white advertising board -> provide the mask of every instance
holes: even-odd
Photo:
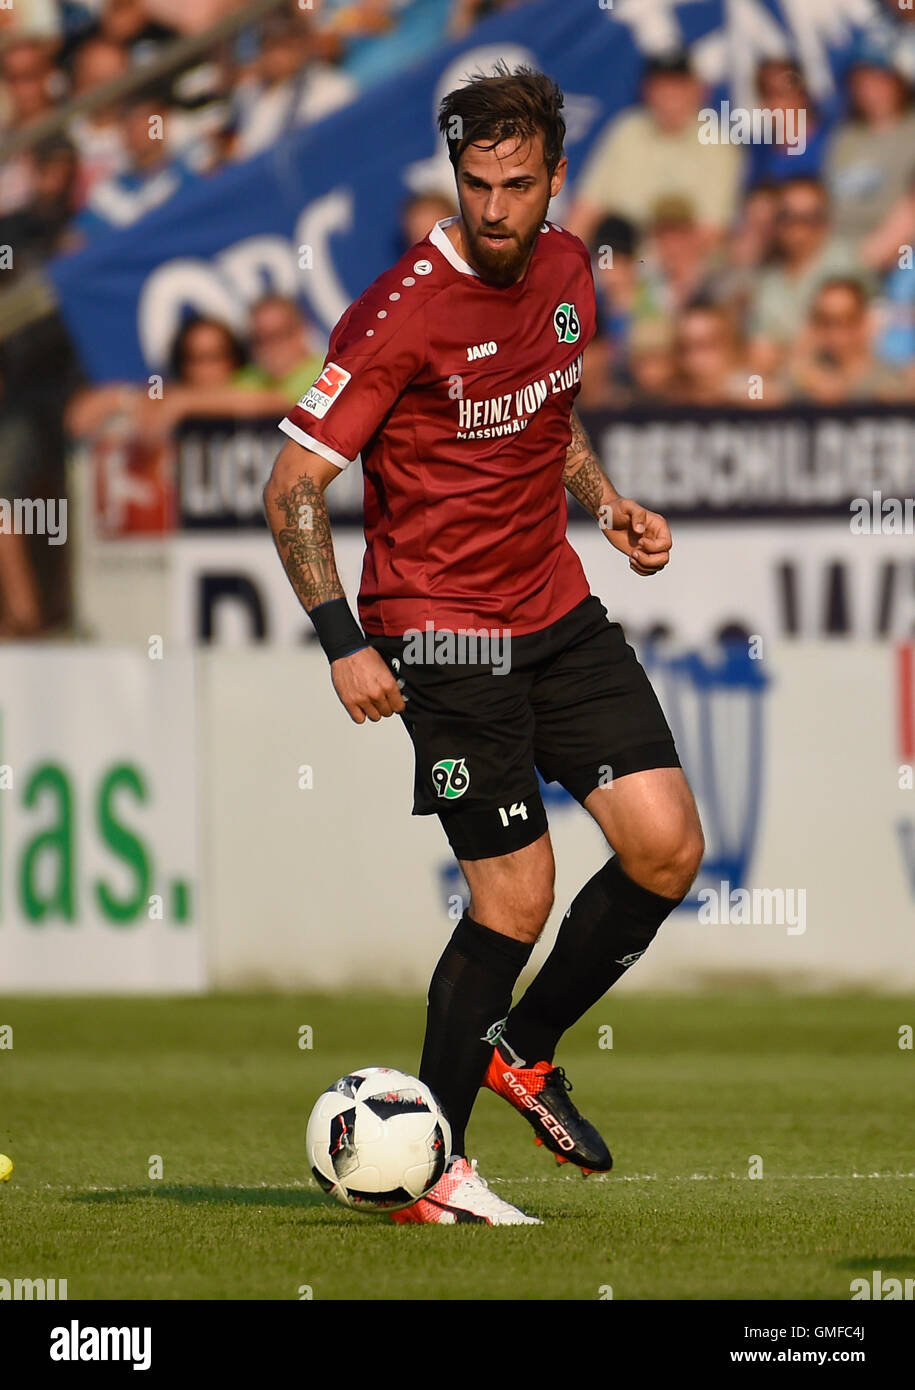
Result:
[[[195,739],[195,686],[192,654],[175,652],[153,660],[146,651],[72,650],[57,646],[3,648],[0,668],[0,991],[57,992],[196,991],[205,985],[203,939],[199,921],[196,807],[198,784]]]

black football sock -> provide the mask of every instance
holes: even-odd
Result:
[[[560,1036],[603,996],[645,950],[670,912],[683,900],[660,896],[634,882],[621,868],[615,855],[581,888],[561,924],[554,947],[534,980],[509,1016],[504,1032],[504,1042],[527,1065],[552,1060]]]
[[[452,1130],[451,1154],[464,1154],[466,1125],[493,1049],[493,1042],[510,1009],[514,985],[534,946],[509,937],[478,923],[466,913],[456,927],[434,971],[428,993],[427,1023],[419,1076],[433,1090],[444,1109]]]

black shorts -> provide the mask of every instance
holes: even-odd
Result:
[[[430,642],[423,639],[421,652],[408,637],[368,637],[398,677],[407,706],[401,715],[415,747],[414,815],[438,814],[456,856],[461,859],[489,858],[523,848],[548,828],[536,772],[547,782],[559,782],[580,804],[596,788],[635,771],[680,765],[672,734],[647,676],[618,623],[608,622],[606,608],[591,594],[565,616],[541,631],[511,638],[509,664],[503,651],[464,651],[477,660],[430,662]]]

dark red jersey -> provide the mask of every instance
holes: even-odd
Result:
[[[358,609],[366,633],[396,636],[411,628],[505,628],[517,635],[540,630],[566,614],[590,592],[582,567],[566,536],[567,510],[562,477],[570,434],[570,412],[581,381],[582,353],[596,331],[596,306],[589,256],[581,241],[553,223],[544,223],[523,280],[504,289],[486,285],[459,255],[444,232],[445,221],[378,278],[344,314],[333,332],[322,374],[280,425],[290,437],[344,469],[361,453],[365,486],[365,550]]]

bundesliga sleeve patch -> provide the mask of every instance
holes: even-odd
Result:
[[[351,378],[351,373],[332,362],[327,362],[321,374],[298,402],[298,406],[319,418],[323,418],[332,404],[339,396]]]

